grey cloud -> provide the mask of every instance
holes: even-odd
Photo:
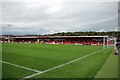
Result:
[[[15,3],[7,2],[3,2],[2,10],[3,16],[3,24],[12,24],[11,29],[9,29],[9,26],[3,25],[3,34],[10,32],[12,34],[34,34],[42,34],[58,32],[65,31],[75,31],[79,30],[86,31],[93,31],[91,30],[97,31],[102,30],[106,31],[115,30],[117,26],[117,24],[116,19],[115,19],[117,15],[117,3],[113,2],[109,3],[110,2],[101,2],[103,3],[97,2],[98,3],[92,2],[63,2],[54,4],[52,3],[30,3],[19,2]],[[113,18],[114,19],[109,20],[108,19],[113,17]],[[109,27],[104,28],[105,26],[106,25]],[[84,24],[88,24],[84,26],[83,26]],[[101,26],[102,24],[102,28]],[[98,23],[95,23],[96,22]],[[93,24],[90,24],[91,23]]]
[[[100,22],[95,24],[91,24],[81,25],[80,28],[78,24],[78,26],[76,25],[75,24],[75,28],[74,26],[71,30],[70,28],[69,31],[117,31],[118,27],[118,24],[116,22],[119,20],[116,18],[108,21]]]

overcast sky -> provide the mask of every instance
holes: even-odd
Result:
[[[118,3],[116,2],[64,2],[61,0],[60,0],[56,2],[2,2],[2,33],[5,34],[12,34],[16,35],[21,34],[48,34],[60,32],[77,31],[115,31],[118,29],[118,25],[117,21],[118,17]]]

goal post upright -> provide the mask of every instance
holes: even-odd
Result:
[[[116,49],[116,38],[114,38],[114,49]]]
[[[105,49],[105,36],[103,36],[103,49]]]
[[[108,40],[108,35],[107,38],[107,49],[108,47],[108,43],[109,45]]]

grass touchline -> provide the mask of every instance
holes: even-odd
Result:
[[[104,50],[100,50],[95,52],[94,52],[85,56],[79,58],[68,62],[55,67],[51,68],[47,70],[45,70],[41,72],[36,73],[25,77],[23,79],[27,78],[31,78],[37,75],[50,71],[64,66],[72,63],[85,58],[95,54],[100,52]]]
[[[35,72],[41,72],[41,71],[33,69],[26,67],[18,65],[4,61],[0,61],[0,62],[11,65],[17,67],[21,68]]]

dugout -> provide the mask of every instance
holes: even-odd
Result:
[[[27,43],[36,43],[36,41],[40,38],[36,36],[20,36],[18,37],[14,37],[14,42],[18,42]]]

